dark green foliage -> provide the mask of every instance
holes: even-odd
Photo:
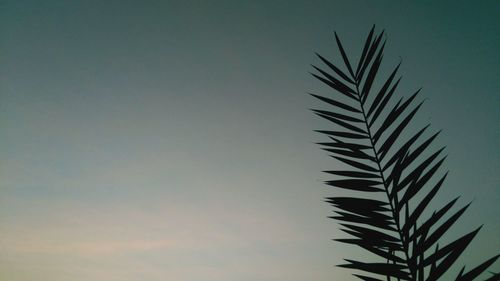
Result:
[[[350,168],[326,172],[336,177],[325,183],[334,187],[352,191],[352,196],[326,198],[336,208],[333,218],[341,222],[342,230],[352,237],[335,241],[356,245],[379,257],[379,262],[367,262],[345,259],[347,263],[339,266],[365,272],[354,275],[363,280],[402,280],[427,281],[438,280],[455,262],[476,235],[480,227],[447,244],[442,242],[442,237],[457,221],[467,208],[468,204],[456,211],[451,210],[458,198],[452,200],[444,206],[432,212],[428,210],[430,203],[442,186],[447,174],[439,176],[439,170],[446,157],[442,155],[443,148],[433,152],[428,149],[439,133],[424,138],[428,125],[415,133],[405,132],[422,103],[416,103],[419,90],[407,98],[400,98],[396,103],[395,94],[401,78],[396,79],[399,63],[386,79],[378,82],[385,44],[384,33],[376,34],[373,27],[367,38],[357,65],[352,64],[337,34],[335,39],[347,72],[321,55],[316,54],[329,70],[313,66],[317,72],[311,75],[342,95],[325,97],[313,94],[311,95],[332,106],[332,110],[312,110],[319,116],[333,123],[333,129],[317,131],[328,136],[330,141],[319,144],[334,157]],[[498,255],[467,272],[462,268],[455,281],[473,280],[495,262]],[[487,280],[499,280],[499,274],[494,274]],[[374,87],[380,84],[379,90]]]

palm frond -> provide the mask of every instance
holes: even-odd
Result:
[[[352,191],[352,196],[327,198],[327,202],[336,207],[333,218],[341,222],[342,231],[349,234],[350,238],[334,239],[337,241],[361,247],[379,258],[378,262],[367,262],[349,259],[341,267],[363,271],[363,275],[353,274],[363,280],[392,280],[432,281],[440,279],[456,261],[477,234],[480,228],[462,236],[447,245],[441,241],[443,236],[456,222],[467,209],[468,204],[457,211],[451,211],[458,197],[424,218],[425,213],[430,213],[429,206],[442,186],[448,172],[439,171],[446,157],[442,155],[443,148],[430,152],[431,145],[440,132],[424,137],[429,125],[410,135],[408,128],[422,104],[417,102],[420,89],[407,98],[395,99],[395,94],[401,79],[397,74],[400,66],[399,62],[385,79],[381,78],[380,70],[385,48],[384,30],[377,35],[373,26],[366,40],[359,60],[356,66],[350,60],[337,33],[335,38],[344,66],[336,65],[320,54],[316,54],[328,70],[313,65],[314,71],[313,76],[341,95],[329,97],[313,94],[312,96],[332,106],[332,110],[314,109],[314,113],[334,124],[334,129],[316,131],[328,136],[330,141],[318,143],[336,159],[346,165],[350,169],[325,171],[337,177],[325,183],[330,186]],[[463,267],[455,281],[474,280],[500,257],[494,256],[466,273]]]

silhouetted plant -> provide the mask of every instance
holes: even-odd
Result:
[[[378,77],[385,44],[384,31],[375,35],[373,26],[368,36],[356,67],[352,64],[336,32],[334,36],[347,72],[317,53],[318,58],[328,67],[329,71],[313,66],[317,73],[311,74],[341,95],[333,98],[310,94],[333,107],[332,111],[313,110],[317,115],[334,123],[337,129],[317,131],[329,136],[329,142],[320,143],[323,149],[331,153],[334,158],[351,168],[344,170],[325,171],[337,177],[325,183],[331,186],[352,191],[352,196],[326,198],[336,209],[334,219],[339,220],[343,231],[353,237],[346,239],[335,239],[341,242],[356,245],[380,257],[380,262],[365,262],[357,260],[345,259],[347,263],[338,266],[359,270],[369,275],[353,274],[363,280],[370,281],[384,279],[427,281],[438,280],[455,262],[479,231],[480,227],[447,244],[440,242],[441,238],[465,211],[469,204],[456,211],[451,211],[458,197],[425,217],[429,204],[441,187],[448,173],[435,177],[446,156],[441,155],[444,148],[430,152],[430,145],[440,132],[424,137],[429,125],[407,136],[406,129],[423,102],[414,104],[419,90],[407,98],[393,102],[395,92],[401,79],[396,77],[400,64],[395,67],[386,80],[381,81],[378,91],[374,90],[375,81]],[[498,254],[467,272],[462,268],[455,280],[459,281],[474,280],[497,260]],[[500,274],[494,274],[486,280],[499,280]]]

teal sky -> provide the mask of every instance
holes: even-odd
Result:
[[[301,1],[0,1],[0,280],[19,281],[301,281],[354,280],[350,271],[335,267],[344,258],[359,257],[363,252],[330,241],[343,236],[335,222],[326,218],[332,210],[322,199],[336,193],[321,182],[330,178],[320,172],[338,165],[313,143],[324,140],[312,130],[328,128],[328,124],[314,116],[307,108],[323,106],[305,93],[331,94],[309,75],[310,63],[319,64],[315,50],[331,58],[338,58],[332,35],[336,29],[355,60],[372,23],[387,30],[388,44],[383,66],[385,70],[403,59],[401,95],[423,86],[421,98],[426,100],[415,125],[431,122],[433,130],[444,129],[438,144],[447,146],[447,167],[451,172],[435,206],[461,193],[461,203],[474,202],[455,229],[458,234],[486,224],[459,263],[472,266],[500,251],[499,207],[500,79],[500,1]],[[499,262],[491,269],[500,271]]]

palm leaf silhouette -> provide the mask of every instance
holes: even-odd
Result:
[[[446,244],[440,242],[443,236],[465,211],[470,204],[452,211],[458,197],[433,212],[429,212],[429,205],[443,184],[447,174],[437,174],[445,159],[443,148],[430,152],[430,146],[440,132],[425,137],[429,124],[411,135],[408,131],[409,124],[422,104],[415,101],[420,89],[407,98],[399,98],[396,102],[394,97],[401,78],[396,78],[400,64],[396,66],[387,78],[377,83],[385,45],[384,31],[376,35],[374,26],[369,33],[357,65],[352,64],[336,32],[335,39],[347,72],[320,55],[316,54],[329,70],[313,66],[316,71],[313,76],[341,95],[333,98],[310,94],[333,107],[332,111],[322,110],[313,110],[317,115],[334,123],[335,129],[317,131],[328,136],[330,141],[319,144],[334,157],[350,169],[327,171],[336,178],[325,183],[331,186],[352,191],[352,196],[326,198],[335,208],[335,219],[339,221],[343,231],[352,237],[336,240],[345,243],[356,245],[379,257],[379,262],[367,262],[345,259],[347,263],[339,266],[358,270],[363,273],[354,275],[363,280],[400,280],[429,281],[438,280],[455,262],[479,231],[480,227]],[[497,260],[496,255],[467,272],[462,268],[455,280],[474,280]],[[499,280],[499,274],[494,274],[487,280]],[[380,83],[379,90],[373,87]]]

